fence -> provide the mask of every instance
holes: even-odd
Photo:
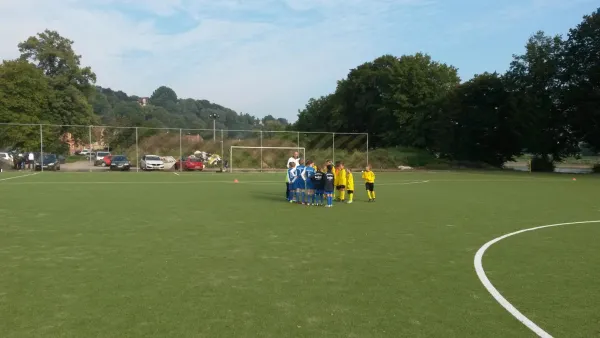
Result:
[[[343,160],[349,168],[363,168],[369,161],[368,133],[342,133],[252,130],[162,128],[107,126],[67,125],[0,123],[0,151],[14,150],[25,152],[62,155],[66,158],[67,165],[62,167],[83,169],[94,166],[94,159],[75,155],[84,150],[94,151],[105,150],[110,151],[113,155],[120,154],[127,156],[135,167],[139,168],[140,159],[143,155],[151,154],[169,158],[173,161],[200,152],[219,155],[222,161],[211,161],[210,167],[221,168],[230,157],[237,169],[264,171],[284,168],[291,151],[272,149],[279,147],[306,148],[306,158],[320,164],[327,160]],[[231,146],[244,146],[257,148],[242,150],[229,154]]]

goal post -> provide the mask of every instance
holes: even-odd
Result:
[[[243,146],[230,146],[229,163],[229,169],[232,174],[235,168],[257,171],[280,169],[278,170],[286,169],[286,164],[291,152],[295,152],[296,151],[300,153],[300,158],[306,160],[306,151],[304,147],[277,147]],[[265,166],[264,163],[263,152],[266,150],[278,151],[278,156],[272,161]],[[234,152],[235,150],[247,152],[245,159],[234,163]],[[246,162],[245,166],[242,162]]]

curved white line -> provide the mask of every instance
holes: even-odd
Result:
[[[486,250],[494,244],[506,238],[526,232],[564,225],[584,224],[595,223],[600,223],[600,220],[594,220],[592,221],[584,221],[552,224],[525,229],[517,231],[498,237],[484,244],[477,252],[474,259],[474,266],[477,274],[480,280],[489,293],[494,297],[499,304],[505,308],[508,312],[540,337],[547,338],[551,338],[553,337],[524,315],[502,296],[499,291],[495,288],[486,275],[482,265],[482,259]]]
[[[29,174],[21,175],[17,176],[13,176],[6,178],[4,178],[0,179],[0,181],[5,181],[20,178],[31,176],[33,176],[38,174],[40,173],[33,173]]]

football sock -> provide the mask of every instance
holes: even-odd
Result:
[[[373,190],[371,193],[373,199],[375,199],[375,193]]]
[[[343,202],[345,199],[345,190],[341,190],[343,191],[340,191],[340,198]]]
[[[294,196],[293,195],[293,191],[290,190],[288,193],[288,200],[291,201],[292,201]]]
[[[369,200],[373,199],[372,198],[371,191],[367,190],[367,192]]]
[[[303,190],[301,193],[302,197],[302,202],[305,203],[307,202],[306,198],[306,194]]]
[[[352,202],[353,200],[353,193],[348,193],[348,198],[349,202]]]

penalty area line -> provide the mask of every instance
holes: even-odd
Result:
[[[0,180],[1,181],[5,181],[14,179],[27,177],[29,176],[33,176],[38,174],[40,173],[36,173],[38,172],[24,175],[15,176],[1,179]]]
[[[554,227],[568,225],[600,223],[600,220],[595,220],[591,221],[584,221],[561,223],[540,226],[516,231],[496,238],[484,244],[476,253],[474,259],[474,265],[476,273],[484,287],[495,299],[498,303],[514,317],[522,323],[528,328],[540,337],[545,338],[552,338],[552,336],[524,315],[504,297],[500,293],[489,280],[482,265],[482,259],[487,249],[488,249],[494,244],[509,237],[523,233]]]

